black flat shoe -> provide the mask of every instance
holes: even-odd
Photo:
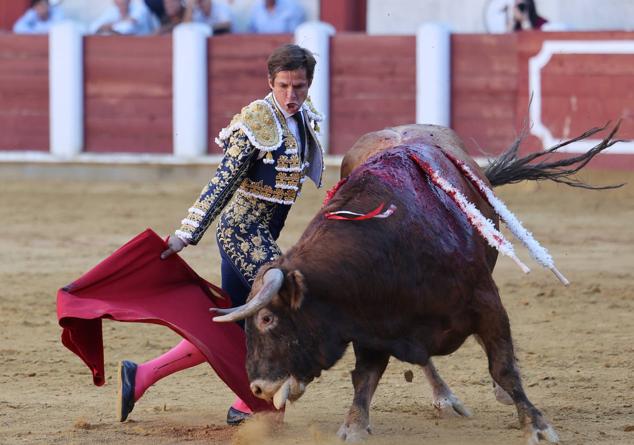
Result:
[[[118,388],[117,415],[121,423],[126,420],[129,414],[133,410],[135,403],[134,399],[135,385],[135,381],[137,365],[133,362],[125,360],[120,362],[118,372]]]
[[[236,426],[240,424],[251,417],[251,414],[240,411],[232,407],[230,407],[227,414],[227,421],[226,419],[227,424],[232,426]]]

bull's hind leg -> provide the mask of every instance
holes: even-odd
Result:
[[[559,439],[554,429],[546,420],[541,413],[528,399],[522,386],[521,380],[514,353],[508,316],[501,302],[496,287],[492,284],[492,289],[476,294],[477,332],[482,342],[489,361],[489,370],[493,379],[512,398],[518,412],[520,424],[526,431],[528,445],[535,445],[543,438],[552,443],[558,443]]]
[[[470,411],[455,395],[440,376],[430,358],[427,365],[423,366],[424,373],[432,389],[433,400],[432,405],[441,417],[447,417],[462,416],[469,417],[472,415]]]
[[[503,404],[508,405],[513,405],[514,402],[510,395],[494,380],[492,382],[494,395],[497,401]],[[474,337],[478,343],[483,349],[486,354],[486,349],[484,344],[479,336],[475,335]]]
[[[352,372],[352,381],[354,388],[354,395],[353,402],[346,417],[337,434],[341,439],[347,442],[357,442],[363,440],[371,433],[369,421],[369,409],[371,401],[382,375],[385,370],[389,360],[389,354],[363,348],[353,343],[354,350],[356,357],[356,363],[355,368]]]

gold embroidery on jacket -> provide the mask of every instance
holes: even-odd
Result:
[[[285,188],[294,187],[298,187],[301,177],[302,176],[300,172],[278,172],[276,175],[276,187]]]
[[[251,130],[252,135],[258,144],[269,147],[278,146],[280,143],[280,136],[277,130],[278,126],[276,125],[275,118],[270,108],[260,101],[257,101],[243,109],[241,115],[244,125]]]
[[[246,195],[262,199],[266,201],[289,205],[294,203],[298,192],[297,190],[281,188],[277,187],[277,182],[275,188],[263,183],[263,181],[253,181],[247,177],[241,184],[238,191]]]
[[[224,145],[233,132],[237,130],[242,130],[255,148],[265,151],[272,151],[278,148],[282,143],[282,138],[283,132],[279,120],[276,116],[275,108],[270,101],[264,100],[257,100],[242,108],[241,112],[233,117],[229,125],[221,130],[216,141],[220,146]]]
[[[209,226],[228,202],[244,178],[251,163],[252,156],[255,152],[255,148],[250,144],[248,139],[242,131],[237,131],[229,138],[229,145],[221,162],[214,176],[202,190],[199,197],[192,206],[187,216],[183,221],[178,234],[185,237],[192,244],[196,244]]]
[[[276,170],[281,171],[287,170],[288,171],[294,170],[299,171],[301,170],[300,158],[299,158],[298,154],[292,154],[288,155],[279,155],[276,166]]]
[[[237,190],[244,197],[248,196],[258,198],[265,201],[290,205],[296,200],[308,169],[308,165],[303,163],[298,152],[299,142],[289,129],[286,120],[280,110],[275,106],[271,93],[263,100],[255,101],[242,109],[241,113],[235,116],[229,126],[221,131],[219,138],[225,151],[225,155],[214,176],[204,188],[177,232],[178,235],[188,239],[191,244],[196,244],[210,225]],[[249,168],[257,162],[261,162],[274,170],[274,184],[270,185],[246,177]],[[318,117],[310,102],[303,111],[309,138],[314,140],[319,150],[319,144],[313,131],[311,121]],[[256,158],[257,154],[263,152],[268,155]],[[277,161],[271,154],[277,154]]]
[[[262,266],[278,257],[281,252],[268,228],[270,222],[277,204],[268,203],[256,198],[237,194],[223,212],[219,222],[216,235],[220,246],[231,261],[241,272],[251,285],[257,272]]]

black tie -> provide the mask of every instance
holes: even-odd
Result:
[[[300,159],[303,159],[304,153],[304,149],[306,145],[306,139],[305,128],[302,116],[301,111],[292,115],[292,118],[297,122],[299,134],[300,134],[300,139],[301,147],[299,147]]]

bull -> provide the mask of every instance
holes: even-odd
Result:
[[[491,377],[515,406],[530,445],[543,439],[556,444],[559,439],[553,427],[527,397],[522,385],[514,352],[509,320],[492,275],[498,254],[493,241],[487,240],[478,224],[487,219],[497,228],[499,217],[485,188],[524,180],[550,179],[576,186],[592,188],[570,177],[595,155],[616,142],[613,138],[618,126],[599,145],[584,154],[550,162],[530,163],[562,146],[597,133],[598,128],[546,151],[517,158],[520,139],[502,156],[484,171],[464,151],[463,143],[450,129],[435,126],[407,125],[364,135],[345,157],[341,167],[343,180],[291,250],[260,270],[246,305],[222,311],[213,320],[226,322],[246,319],[247,369],[253,393],[282,407],[286,401],[298,400],[308,384],[340,359],[351,342],[357,360],[352,374],[353,402],[337,435],[346,441],[356,441],[370,434],[369,406],[390,357],[425,367],[428,378],[448,395],[452,395],[433,368],[430,357],[454,352],[473,334],[486,352]],[[341,216],[341,208],[351,215],[365,215],[364,221],[342,222],[331,216]],[[373,212],[370,219],[368,209],[382,210],[378,203],[389,205],[390,212]],[[465,211],[459,204],[466,200],[477,209]],[[449,404],[457,411],[464,407],[455,398]],[[474,222],[471,211],[485,218]]]

